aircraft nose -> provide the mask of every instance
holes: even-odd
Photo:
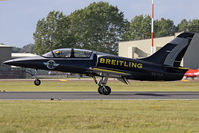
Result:
[[[6,60],[8,61],[4,61],[3,64],[10,65],[15,65],[15,61],[13,60]]]

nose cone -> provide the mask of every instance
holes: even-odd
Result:
[[[10,65],[15,65],[16,63],[16,61],[14,60],[6,60],[8,61],[4,61],[3,64]]]
[[[26,64],[28,60],[27,60],[23,58],[19,58],[17,59],[8,60],[4,62],[3,63],[3,64],[17,66],[22,66]]]
[[[8,61],[4,61],[3,64],[8,65],[12,65],[13,61],[14,60],[6,60]]]
[[[37,65],[43,65],[43,62],[42,62],[44,58],[39,56],[37,57],[23,58],[19,58],[5,61],[4,63],[3,61],[3,64],[15,66],[26,67],[30,68],[35,67],[35,68],[39,66]]]

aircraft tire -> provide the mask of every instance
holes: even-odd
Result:
[[[111,92],[111,88],[108,86],[104,86],[103,89],[103,94],[105,95],[109,95]]]
[[[103,94],[103,86],[99,86],[98,91],[99,94]]]
[[[34,84],[37,86],[38,86],[42,83],[41,82],[39,79],[35,79],[37,80],[34,80]]]

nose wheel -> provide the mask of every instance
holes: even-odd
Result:
[[[34,82],[35,85],[38,86],[42,83],[41,82],[39,79],[35,79]]]
[[[29,71],[27,70],[26,69],[26,73],[30,74],[35,80],[34,79],[34,83],[37,87],[38,86],[42,83],[41,82],[37,77],[37,71],[36,69],[33,73],[30,69]]]

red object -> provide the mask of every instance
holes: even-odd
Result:
[[[152,18],[154,18],[154,3],[152,3]]]
[[[199,68],[198,70],[190,69],[185,73],[186,74],[184,75],[187,79],[188,77],[192,78],[199,77]]]

